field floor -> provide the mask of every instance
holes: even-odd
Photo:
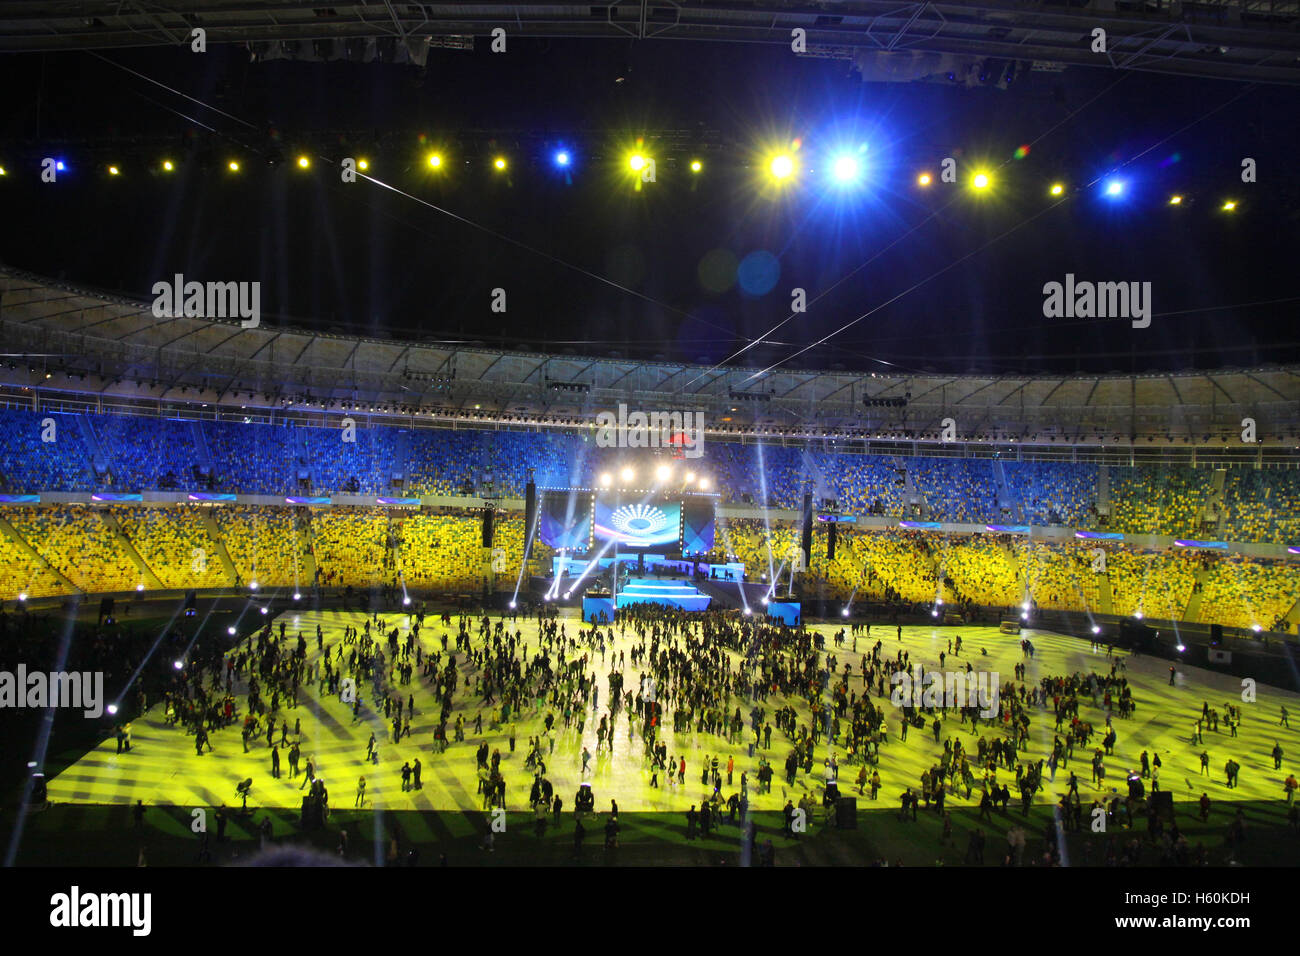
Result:
[[[1081,749],[1038,796],[1031,819],[1022,821],[1013,773],[1001,770],[998,779],[1013,788],[1012,812],[994,816],[988,855],[997,856],[995,835],[1020,820],[1033,835],[1075,771],[1085,807],[1119,787],[1144,750],[1161,756],[1161,784],[1182,805],[1209,794],[1216,812],[1201,836],[1216,844],[1232,804],[1249,809],[1249,822],[1289,834],[1282,780],[1300,764],[1299,731],[1279,725],[1281,705],[1300,716],[1300,696],[1260,685],[1255,702],[1241,703],[1241,679],[1183,665],[1170,687],[1167,661],[1124,654],[1119,658],[1133,688],[1136,716],[1113,721],[1119,737],[1103,791],[1090,784],[1089,754]],[[541,733],[545,710],[518,716],[516,750],[511,753],[505,729],[488,731],[488,708],[473,696],[473,669],[460,656],[463,673],[455,709],[467,717],[466,741],[433,753],[434,701],[418,672],[399,692],[416,696],[411,735],[394,746],[389,722],[371,711],[354,725],[349,707],[305,684],[298,709],[281,710],[291,725],[300,718],[303,764],[309,754],[330,789],[331,828],[348,819],[360,830],[370,830],[369,818],[410,821],[405,834],[413,842],[474,841],[487,828],[477,785],[475,750],[482,740],[501,752],[510,825],[534,833],[526,799],[534,774],[524,766],[528,736]],[[237,726],[212,733],[213,751],[197,757],[192,736],[164,724],[158,706],[134,723],[132,752],[119,754],[111,736],[49,780],[49,797],[55,808],[29,817],[28,828],[65,832],[73,815],[84,815],[88,825],[139,800],[179,824],[190,807],[238,807],[235,783],[251,776],[254,782],[250,809],[271,810],[278,824],[291,829],[301,802],[303,776],[292,779],[282,750],[282,778],[272,779],[265,736],[244,753]],[[669,716],[662,733],[671,757],[686,756],[685,784],[651,788],[638,725],[630,741],[625,713],[619,715],[613,753],[597,750],[596,724],[609,705],[605,676],[613,665],[608,655],[600,673],[600,710],[588,715],[583,733],[559,723],[554,754],[547,759],[548,777],[569,810],[579,782],[591,783],[599,813],[618,800],[624,856],[636,858],[638,841],[681,836],[686,808],[700,804],[712,790],[700,780],[705,757],[735,758],[734,782],[721,788],[724,798],[739,789],[741,771],[749,771],[751,808],[764,815],[821,788],[821,762],[828,752],[825,739],[817,749],[813,773],[787,787],[782,766],[791,744],[775,730],[771,749],[749,756],[748,701],[739,701],[747,729],[735,743],[707,733],[673,732]],[[1108,671],[1112,661],[1085,641],[1041,631],[1026,631],[1037,653],[1026,661],[1016,638],[991,627],[903,627],[901,645],[892,627],[873,627],[872,636],[834,648],[835,625],[818,625],[841,670],[880,638],[889,657],[901,647],[931,670],[956,634],[963,638],[960,662],[1010,678],[1015,664],[1025,661],[1031,685],[1043,676]],[[854,862],[906,856],[918,864],[938,860],[938,815],[921,810],[921,823],[898,822],[899,795],[907,786],[919,791],[920,773],[937,763],[943,749],[929,730],[898,740],[898,721],[892,710],[878,768],[884,785],[878,802],[859,796],[860,831],[831,831]],[[362,625],[362,614],[328,611],[287,617],[288,635],[308,635],[310,662],[317,660],[315,626],[322,625],[327,649],[339,642],[345,624]],[[1204,700],[1222,714],[1227,702],[1241,705],[1244,717],[1238,737],[1206,730],[1203,745],[1193,745],[1190,735]],[[1023,761],[1047,757],[1054,733],[1050,710],[1032,718],[1033,745]],[[974,825],[979,786],[967,801],[963,792],[950,796],[947,806],[959,823]],[[402,791],[399,768],[419,756],[423,766],[422,789]],[[771,794],[758,794],[755,772],[763,755],[777,770]],[[973,755],[976,735],[953,719],[944,721],[940,737],[959,737]],[[772,695],[765,704],[768,713],[790,704],[808,721],[808,702]],[[426,652],[440,642],[444,629],[429,618],[420,636]],[[840,791],[854,796],[858,766],[842,763]],[[1241,764],[1239,788],[1228,789],[1222,767],[1230,757]],[[364,773],[367,785],[367,813],[354,811],[356,780]],[[1083,698],[1080,717],[1102,728],[1106,715]],[[537,648],[536,621],[513,622],[531,649]],[[1195,831],[1194,807],[1178,807],[1179,824],[1189,836]],[[364,760],[371,731],[381,743],[379,765]],[[716,840],[734,853],[738,828],[726,828]],[[1278,741],[1287,755],[1275,770],[1271,750]],[[841,851],[826,849],[823,862],[848,862]],[[1200,750],[1210,753],[1211,775],[1200,773]],[[406,616],[389,614],[384,620],[405,632]],[[624,686],[636,688],[638,671],[627,665]],[[472,718],[483,711],[484,735],[473,734]],[[584,744],[594,756],[586,774],[580,767]],[[616,640],[615,651],[632,646],[631,631]],[[1000,731],[982,721],[977,733],[990,736]],[[602,838],[598,823],[588,831],[597,848]],[[861,694],[859,674],[849,685]],[[825,833],[819,818],[810,829]]]

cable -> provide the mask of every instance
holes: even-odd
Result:
[[[545,252],[522,241],[512,238],[404,191],[364,173],[358,173],[362,178],[500,240],[532,253],[562,267],[581,274],[671,313],[718,330],[730,336],[735,335],[732,330],[668,305],[607,278]],[[92,51],[87,51],[100,60],[239,123],[255,131],[257,127],[238,117],[209,105],[198,99]],[[210,130],[207,126],[161,104],[157,105]],[[328,157],[319,157],[325,162],[337,166],[338,162]]]
[[[800,349],[784,359],[746,377],[742,382],[748,382],[827,342],[886,306],[890,305],[970,258],[1034,221],[1046,212],[1053,210],[1067,200],[1063,197],[1057,202],[1045,207],[1037,213],[1007,230],[983,245],[916,283],[902,292],[849,322],[818,340]],[[1220,111],[1255,89],[1253,84],[1228,100],[1159,140],[1121,164],[1118,168],[1126,167],[1147,153]],[[1088,188],[1098,183],[1103,176],[1097,176],[1082,188]],[[1007,165],[1005,160],[1000,167]]]
[[[823,298],[848,279],[914,232],[927,224],[956,201],[955,194],[948,202],[930,212],[928,216],[911,229],[890,243],[832,284],[807,303],[809,307],[817,301]],[[1090,99],[1073,110],[1052,127],[1031,141],[1031,146],[1037,143],[1061,126],[1072,119],[1098,99],[1108,93],[1127,77],[1127,73],[1122,75]],[[741,355],[789,322],[795,315],[805,313],[792,313],[755,341],[746,346],[686,383],[687,387],[705,375],[722,367]],[[1004,168],[1010,160],[1005,160],[997,168]],[[875,359],[886,365],[890,363]]]
[[[225,112],[198,99],[166,85],[104,56],[92,50],[87,50],[86,52],[100,60],[181,97],[243,125],[251,129],[258,129],[254,125],[240,118]]]

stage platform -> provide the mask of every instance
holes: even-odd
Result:
[[[638,578],[632,578],[623,587],[616,597],[617,606],[621,608],[632,604],[645,603],[655,603],[672,605],[688,611],[703,611],[709,608],[711,598],[687,581]]]

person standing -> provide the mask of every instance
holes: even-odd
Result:
[[[271,771],[272,777],[278,779],[280,776],[280,770],[281,762],[278,745],[273,745],[271,753]]]
[[[366,781],[364,775],[359,777],[354,806],[359,808],[364,806],[365,801]]]

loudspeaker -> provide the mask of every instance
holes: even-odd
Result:
[[[526,484],[525,506],[526,510],[524,536],[525,543],[523,559],[525,563],[529,560],[534,536],[537,513],[537,499],[535,482],[531,480]]]
[[[857,829],[857,801],[856,797],[840,797],[836,805],[836,826],[840,829]]]
[[[1220,643],[1222,640],[1222,626],[1219,624],[1211,624],[1210,631],[1211,643],[1216,644]]]
[[[482,547],[487,548],[492,547],[494,535],[494,509],[489,507],[484,512],[482,522]]]
[[[804,556],[804,568],[810,568],[811,562],[812,534],[812,492],[805,492],[803,500],[803,518],[802,525],[801,546]]]
[[[1162,790],[1150,794],[1151,807],[1156,813],[1167,821],[1172,821],[1174,814],[1174,808],[1172,796],[1172,792]]]
[[[837,542],[837,524],[833,522],[828,525],[827,550],[827,558],[828,562],[833,562],[835,558]]]

